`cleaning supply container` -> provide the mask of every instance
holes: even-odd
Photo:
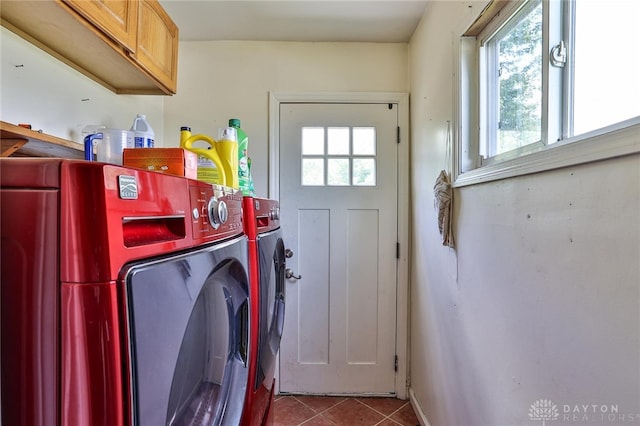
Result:
[[[235,189],[239,189],[238,176],[238,140],[236,127],[226,127],[219,130],[219,138],[216,144],[216,150],[217,150],[225,172],[226,180],[226,185]]]
[[[212,138],[206,135],[202,134],[191,135],[191,128],[184,126],[181,129],[181,147],[197,154],[198,158],[197,163],[197,179],[212,184],[227,185],[225,170],[222,162],[216,148],[216,141]],[[202,145],[209,145],[206,148],[194,146],[198,142]]]
[[[154,132],[150,125],[147,121],[145,115],[139,114],[135,118],[130,130],[133,134],[133,141],[134,139],[133,148],[153,148],[155,144],[155,137]]]
[[[243,195],[252,195],[250,189],[250,172],[248,156],[248,136],[241,127],[241,119],[233,118],[229,120],[229,126],[233,127],[237,130],[238,144],[238,182],[239,188],[243,193]]]
[[[185,141],[191,137],[191,128],[187,126],[182,126],[180,129],[180,144],[181,148],[184,145]]]
[[[121,129],[113,129],[101,128],[94,133],[88,134],[84,139],[85,160],[102,162],[119,165],[123,165],[123,149],[132,147],[131,143],[132,139],[132,132]]]
[[[251,170],[252,170],[252,162],[251,157],[248,157],[247,159],[249,176],[248,195],[252,197],[256,196],[255,195],[255,192],[254,183]]]

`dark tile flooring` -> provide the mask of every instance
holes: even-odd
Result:
[[[390,398],[366,397],[334,397],[312,396],[297,396],[282,395],[274,397],[274,426],[375,426],[419,426],[419,423],[409,401]]]

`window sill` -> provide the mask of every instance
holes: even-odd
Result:
[[[460,187],[546,171],[640,153],[640,116],[616,125],[553,144],[540,151],[506,161],[481,167],[470,171],[459,174],[453,184],[454,187]]]

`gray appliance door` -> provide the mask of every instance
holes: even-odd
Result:
[[[262,385],[270,390],[272,386],[275,368],[276,356],[278,352],[284,324],[285,304],[285,271],[286,267],[285,250],[281,229],[258,235],[257,239],[259,270],[260,294],[259,298],[260,304],[258,356],[258,365],[256,371],[255,389]]]
[[[185,253],[130,266],[124,277],[127,293],[127,305],[130,328],[131,370],[134,424],[142,426],[173,425],[237,425],[241,417],[248,376],[249,306],[246,236]]]

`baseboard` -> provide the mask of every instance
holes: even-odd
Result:
[[[422,426],[430,426],[430,424],[427,419],[427,418],[419,404],[412,389],[410,388],[409,390],[410,402],[413,409],[421,425]]]

